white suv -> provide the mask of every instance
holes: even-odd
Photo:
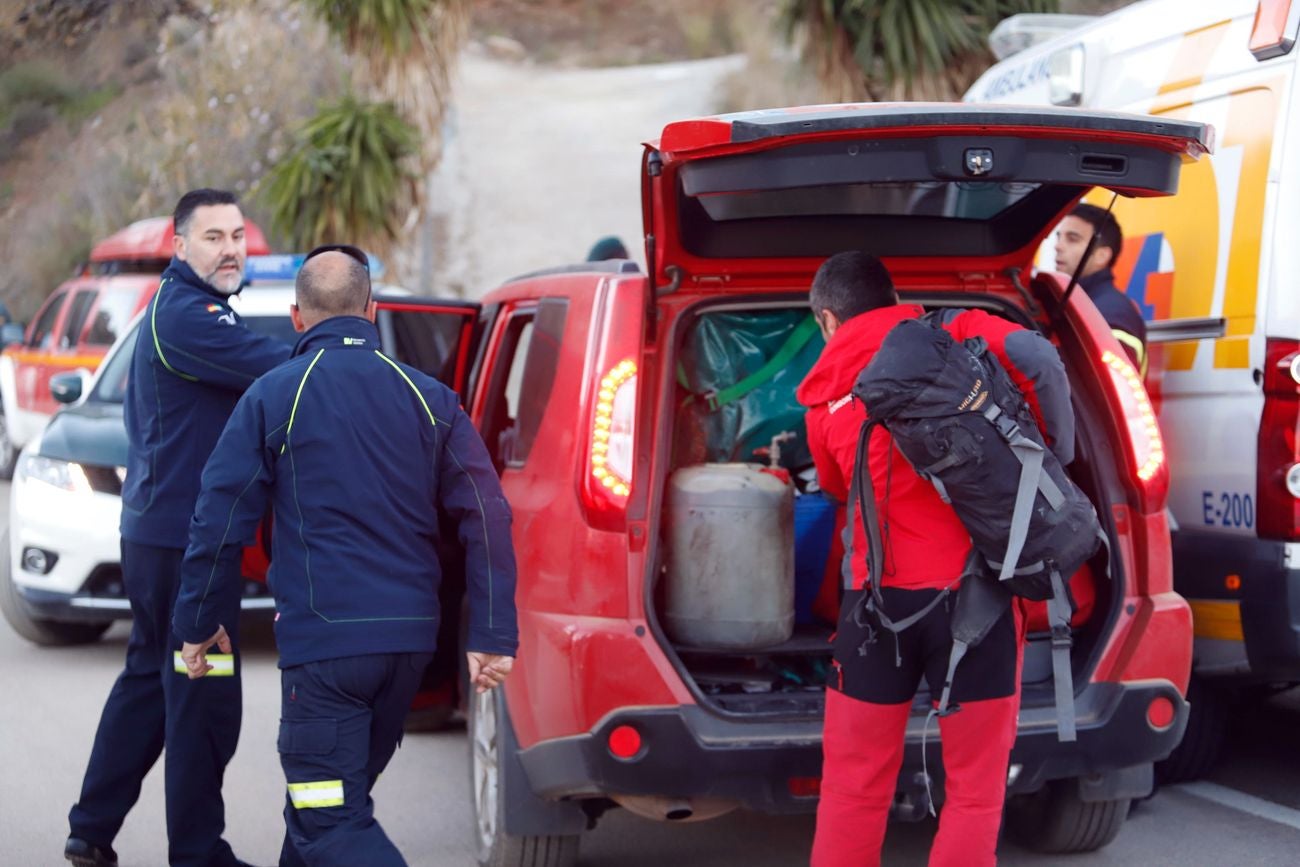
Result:
[[[85,383],[77,372],[54,377],[50,386],[59,402],[71,404],[53,417],[43,432],[22,450],[11,485],[9,530],[0,548],[6,555],[0,563],[0,610],[17,633],[36,643],[46,645],[77,644],[96,640],[115,619],[131,617],[121,575],[119,523],[127,444],[123,419],[123,400],[141,315],[111,349],[97,372]],[[292,342],[297,338],[288,314],[293,297],[292,282],[276,281],[248,289],[231,300],[249,328]],[[243,609],[272,611],[273,601],[263,582],[247,580]]]

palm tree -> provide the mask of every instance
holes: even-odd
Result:
[[[442,124],[451,89],[451,71],[468,29],[469,0],[299,0],[325,23],[353,59],[355,97],[326,108],[302,130],[298,147],[273,167],[265,189],[277,226],[285,227],[298,247],[345,237],[382,253],[415,225],[423,208],[425,182],[441,155]],[[327,177],[315,184],[308,175],[325,169]],[[377,137],[358,144],[358,129]]]
[[[336,104],[325,107],[299,131],[296,145],[269,173],[264,195],[276,229],[297,249],[307,249],[324,241],[356,240],[380,255],[388,251],[388,243],[399,236],[402,228],[396,203],[410,201],[416,194],[420,182],[406,160],[418,151],[418,132],[398,115],[391,103],[367,102],[349,95]]]
[[[421,170],[427,173],[436,165],[441,143],[441,127],[451,90],[451,72],[468,29],[470,0],[300,0],[313,10],[324,22],[358,64],[360,90],[369,96],[393,102],[399,113],[419,130]]]
[[[1059,0],[785,0],[781,16],[788,39],[802,38],[805,56],[814,66],[830,101],[922,99],[947,100],[958,98],[993,59],[985,43],[992,28],[1004,18],[1021,12],[1057,12]]]

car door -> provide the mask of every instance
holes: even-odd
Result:
[[[380,333],[382,351],[390,357],[432,376],[463,396],[471,365],[472,350],[480,304],[451,299],[436,299],[381,292],[374,297],[378,307],[376,325]],[[268,517],[261,528],[258,543],[244,550],[243,575],[258,581],[264,581],[270,561],[272,527]],[[458,551],[450,550],[442,555],[444,579],[454,597],[464,590],[463,568],[457,568]],[[453,632],[456,625],[453,618],[445,618],[452,621]],[[248,317],[247,321],[254,322],[258,317]],[[269,322],[270,317],[259,317]]]
[[[646,149],[643,214],[655,287],[724,294],[776,287],[782,279],[806,287],[820,262],[837,251],[866,249],[885,260],[894,275],[922,272],[998,274],[1013,266],[1028,275],[1035,251],[1063,214],[1091,187],[1104,187],[1124,196],[1163,196],[1177,191],[1180,165],[1212,150],[1214,130],[1204,123],[1108,112],[1039,107],[899,103],[813,107],[739,113],[670,124]]]
[[[469,384],[480,334],[480,304],[467,301],[381,294],[376,297],[378,309],[376,325],[380,333],[382,350],[389,356],[432,376],[459,394],[464,408],[469,411]],[[461,629],[463,603],[466,585],[464,552],[458,541],[456,527],[441,516],[442,528],[437,546],[440,572],[439,603],[444,615],[440,620],[435,658],[424,674],[417,703],[420,707],[454,705],[462,650]]]
[[[16,354],[16,394],[19,407],[24,410],[50,415],[58,408],[48,390],[48,384],[52,371],[52,360],[67,319],[65,311],[74,292],[62,289],[55,293],[37,315],[22,347]]]
[[[376,296],[378,311],[376,321],[383,351],[395,360],[409,365],[435,378],[459,394],[464,403],[473,360],[480,304],[468,301],[410,296],[384,293]]]

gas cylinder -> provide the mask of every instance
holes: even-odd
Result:
[[[666,521],[668,544],[664,623],[668,636],[676,643],[714,649],[756,649],[787,641],[792,636],[794,620],[794,567],[793,488],[787,475],[756,464],[718,463],[681,467],[669,479]]]

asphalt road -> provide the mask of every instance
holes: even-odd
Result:
[[[1005,865],[1291,865],[1300,862],[1300,697],[1293,692],[1242,709],[1227,758],[1209,783],[1165,789],[1136,807],[1118,840],[1100,853],[1066,859],[1037,856],[1006,843],[1001,854]],[[100,709],[122,662],[128,629],[119,624],[94,646],[59,649],[33,647],[0,623],[0,865],[59,865],[68,808],[76,797]],[[582,843],[582,867],[661,865],[774,867],[805,863],[813,829],[812,817],[772,817],[739,812],[711,822],[677,826],[659,825],[615,810]],[[464,732],[409,735],[375,790],[378,818],[414,867],[456,867],[473,865]],[[278,697],[274,647],[268,627],[249,628],[242,649],[245,667],[243,735],[225,784],[228,836],[238,855],[254,864],[275,862],[282,832],[283,780],[275,751]],[[115,844],[123,867],[155,867],[166,862],[161,768],[154,770]],[[893,825],[886,843],[885,864],[924,864],[934,825]],[[0,519],[7,520],[8,485],[0,484]]]

